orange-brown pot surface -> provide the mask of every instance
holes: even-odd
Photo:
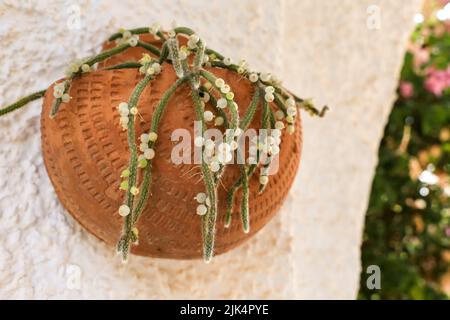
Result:
[[[126,134],[119,125],[119,114],[116,107],[121,101],[127,101],[135,86],[142,77],[136,69],[93,71],[74,80],[69,94],[74,98],[68,103],[62,105],[55,119],[50,119],[49,114],[53,100],[52,90],[48,90],[43,103],[41,126],[44,160],[48,173],[59,199],[72,216],[93,234],[107,243],[114,246],[120,237],[123,219],[117,212],[125,193],[118,188],[121,181],[120,172],[128,166],[129,153]],[[163,258],[190,259],[202,257],[201,219],[196,213],[197,204],[194,198],[197,193],[205,191],[199,168],[197,164],[185,164],[175,165],[171,160],[172,148],[177,142],[171,142],[171,134],[175,129],[186,128],[193,137],[194,110],[188,85],[182,85],[170,99],[161,121],[155,148],[156,156],[153,162],[153,179],[150,198],[137,225],[139,232],[139,245],[132,247],[132,254]],[[258,176],[254,175],[250,181],[250,233],[243,233],[240,218],[240,191],[236,195],[232,224],[228,229],[224,227],[226,190],[239,178],[238,165],[228,165],[219,188],[219,211],[216,229],[215,254],[223,253],[237,246],[260,230],[277,212],[284,200],[296,175],[300,160],[302,135],[300,121],[298,116],[295,134],[283,133],[279,159],[280,171],[271,177],[265,192],[258,196]],[[136,119],[136,137],[149,130],[152,114],[163,93],[177,80],[171,65],[163,64],[163,71],[144,91],[138,104],[141,117]],[[227,70],[216,68],[209,68],[215,75],[224,79],[232,87],[241,117],[250,103],[254,89],[251,83],[237,74]],[[143,51],[139,48],[132,48],[119,56],[113,57],[100,66],[106,66],[140,57]],[[257,128],[261,122],[261,115],[258,111],[250,127]]]

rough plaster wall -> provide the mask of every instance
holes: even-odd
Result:
[[[0,298],[305,298],[354,298],[358,287],[359,265],[359,247],[364,213],[381,132],[392,101],[406,38],[412,26],[410,17],[419,7],[419,1],[336,1],[252,0],[194,1],[190,0],[156,1],[143,0],[114,2],[102,0],[94,1],[22,1],[2,0],[0,8],[0,106],[28,92],[44,88],[60,76],[65,65],[74,59],[93,53],[91,49],[119,27],[136,27],[160,21],[167,27],[173,19],[197,29],[210,46],[236,59],[245,57],[256,70],[276,72],[298,94],[317,97],[316,102],[328,103],[334,110],[325,121],[305,118],[305,145],[301,173],[282,211],[266,228],[247,244],[223,256],[216,257],[212,263],[169,261],[134,257],[126,267],[122,266],[112,250],[83,230],[63,209],[55,196],[43,165],[40,148],[39,125],[40,107],[39,102],[0,120],[0,176]],[[379,2],[382,16],[381,30],[366,29],[367,6]],[[67,28],[70,7],[77,3],[81,9],[81,30]],[[70,283],[79,270],[81,274],[80,289],[74,289]]]

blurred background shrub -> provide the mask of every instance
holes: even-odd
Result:
[[[417,27],[412,36],[405,59],[398,90],[398,96],[389,119],[379,151],[379,161],[373,183],[367,215],[362,248],[362,269],[359,299],[448,299],[450,295],[450,29],[450,1],[426,1],[424,12],[415,16]],[[366,270],[369,265],[378,265],[381,270],[381,290],[371,290],[367,288],[366,281],[368,276]]]

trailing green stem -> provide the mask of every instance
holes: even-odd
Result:
[[[154,46],[146,42],[140,41],[138,41],[138,46],[139,46],[149,51],[159,57],[161,54],[160,50]]]
[[[45,95],[46,91],[47,90],[43,90],[34,93],[22,98],[16,102],[4,108],[0,109],[0,116],[2,116],[18,109],[21,108],[30,102],[41,98]]]
[[[133,207],[134,196],[131,192],[131,188],[135,186],[137,178],[137,151],[134,122],[135,116],[130,112],[128,117],[129,117],[127,132],[127,137],[130,153],[129,170],[130,172],[128,180],[128,189],[126,194],[125,203],[131,211]],[[123,237],[123,241],[121,251],[123,260],[126,261],[129,253],[130,245],[130,240],[129,236],[132,226],[132,214],[128,214],[125,218]],[[143,91],[153,77],[150,75],[146,75],[136,86],[129,100],[128,107],[129,109],[136,107],[140,97]]]
[[[121,63],[113,66],[112,66],[104,68],[103,70],[113,70],[124,69],[139,68],[143,65],[138,62],[132,61],[128,62]]]
[[[179,79],[165,92],[160,101],[156,107],[153,115],[152,120],[150,131],[157,133],[160,121],[163,114],[170,98],[175,92],[187,79],[186,77]],[[134,210],[132,222],[133,226],[137,222],[148,199],[149,190],[151,182],[151,174],[152,160],[148,160],[147,166],[145,169],[143,181],[141,185],[140,197],[136,206]],[[151,149],[154,145],[154,142],[150,142],[149,146]]]

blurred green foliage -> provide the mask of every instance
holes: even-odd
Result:
[[[433,20],[419,26],[412,36],[411,45],[405,58],[399,89],[399,95],[391,114],[379,150],[379,161],[374,179],[367,214],[362,249],[362,268],[359,299],[447,299],[450,285],[450,181],[450,88],[444,89],[441,95],[435,93],[427,87],[427,81],[436,70],[450,70],[450,24]],[[381,289],[368,289],[366,283],[368,276],[366,270],[369,265],[378,265],[381,270]]]

